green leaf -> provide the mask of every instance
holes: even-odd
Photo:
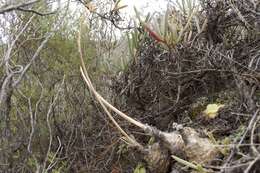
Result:
[[[179,36],[177,40],[179,42],[182,38],[184,34],[185,30],[186,32],[190,24],[192,19],[194,16],[195,10],[193,11],[192,12],[189,16],[185,26],[183,27],[179,33]]]
[[[168,22],[169,18],[169,9],[167,8],[164,18],[164,31],[163,29],[164,33],[164,35],[163,35],[165,40],[166,39],[167,39],[169,29],[168,31],[169,26],[168,28],[169,24]]]
[[[146,173],[146,170],[144,166],[142,165],[144,164],[139,163],[136,168],[135,167],[134,173]]]
[[[141,24],[143,23],[141,19],[140,13],[139,12],[135,6],[134,5],[134,10],[136,14],[137,18]]]
[[[132,41],[129,35],[129,33],[127,33],[127,39],[129,48],[129,52],[133,58],[133,48]]]
[[[115,6],[116,8],[118,6],[121,0],[117,0],[119,1],[116,1]]]
[[[133,48],[137,48],[137,41],[138,43],[137,37],[137,33],[133,32],[132,35],[132,42],[133,40],[132,45],[133,43]]]
[[[149,12],[146,17],[145,19],[145,23],[149,22],[151,18],[151,13]]]
[[[216,117],[219,110],[221,108],[225,106],[224,104],[217,104],[213,103],[215,104],[208,104],[206,110],[205,109],[204,114],[209,118],[214,118]]]

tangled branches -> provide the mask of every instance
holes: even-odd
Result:
[[[198,34],[194,33],[190,42],[179,43],[174,47],[167,50],[150,38],[146,37],[138,52],[138,61],[133,63],[124,75],[121,76],[120,80],[115,81],[115,88],[116,92],[125,97],[128,113],[145,122],[157,126],[158,128],[167,130],[173,122],[184,123],[202,130],[213,130],[215,135],[220,139],[236,134],[240,130],[242,124],[248,127],[239,138],[240,142],[232,139],[232,144],[239,145],[250,143],[250,147],[237,147],[228,154],[223,156],[224,162],[217,162],[210,168],[227,172],[233,172],[245,169],[249,172],[254,170],[258,170],[257,165],[259,158],[259,154],[250,155],[250,151],[259,152],[259,148],[253,147],[255,143],[260,143],[259,138],[254,130],[259,129],[259,115],[258,111],[259,107],[260,77],[260,36],[260,3],[256,1],[201,1],[201,18],[207,18],[207,24],[204,31]],[[228,105],[215,120],[203,120],[200,115],[205,105],[210,102],[220,102]],[[201,101],[202,100],[201,107],[193,105]],[[251,143],[247,140],[250,135]],[[248,160],[246,156],[253,158]],[[243,152],[244,156],[239,157]]]

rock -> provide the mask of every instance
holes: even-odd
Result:
[[[190,162],[195,162],[200,164],[209,163],[214,159],[216,158],[219,152],[217,148],[214,145],[208,138],[204,138],[200,137],[198,133],[193,129],[188,127],[185,127],[182,131],[182,135],[185,142],[185,147],[184,151],[187,157]]]

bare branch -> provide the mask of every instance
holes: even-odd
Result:
[[[29,9],[25,9],[21,7],[17,8],[17,10],[25,12],[29,12],[34,13],[41,16],[45,16],[49,15],[57,13],[56,12],[56,11],[44,13],[39,12],[35,10]]]
[[[112,12],[113,12],[113,11],[103,14],[97,12],[89,9],[89,8],[83,0],[77,0],[82,4],[90,11],[91,11],[91,13],[96,15],[100,18],[104,20],[106,20],[110,22],[111,22],[112,25],[116,28],[120,30],[129,30],[135,28],[134,26],[129,26],[131,25],[124,27],[118,25],[116,20],[114,19],[115,17]]]
[[[93,89],[91,85],[89,81],[90,81],[88,76],[85,70],[83,69],[84,67],[81,68],[81,73],[90,90],[95,94],[96,98],[102,102],[108,107],[119,115],[126,120],[131,123],[135,125],[144,130],[147,128],[146,125],[136,120],[135,120],[122,112],[113,106],[108,102],[100,95]]]
[[[41,51],[44,47],[50,38],[52,37],[53,33],[48,33],[44,40],[38,48],[30,61],[25,67],[22,72],[18,79],[13,83],[13,87],[15,87],[19,84],[23,77],[30,67],[34,61],[39,55]]]
[[[40,2],[40,0],[30,0],[32,1],[17,3],[18,4],[13,4],[5,5],[1,7],[0,8],[0,14],[5,14],[3,13],[9,12],[14,10],[18,10],[20,8],[26,7],[36,3]]]
[[[49,108],[47,113],[46,118],[49,134],[49,144],[47,152],[45,158],[43,165],[43,169],[49,169],[47,168],[46,167],[46,163],[47,165],[49,155],[51,151],[51,147],[53,138],[52,130],[50,122],[50,115],[52,111],[53,106],[55,105],[60,93],[62,89],[63,84],[64,86],[65,77],[64,75],[62,82],[59,87],[55,96],[52,102],[50,103]],[[61,151],[60,150],[61,145],[60,145],[57,151]],[[52,163],[51,163],[49,164],[54,164]]]
[[[80,30],[78,38],[78,47],[80,55],[81,63],[82,63],[82,67],[80,69],[81,73],[83,77],[83,78],[87,84],[87,85],[92,93],[93,93],[100,104],[110,119],[115,125],[120,132],[126,137],[127,141],[133,145],[138,146],[140,148],[142,148],[142,146],[136,141],[127,134],[120,126],[115,120],[112,116],[110,112],[109,112],[104,104],[105,99],[104,99],[97,93],[92,84],[92,82],[91,82],[86,69],[83,58],[83,54],[81,48],[81,41],[80,36],[81,32],[81,28],[80,26]],[[136,121],[137,122],[134,124],[142,124]],[[125,117],[128,117],[126,114]],[[140,128],[141,125],[139,125]],[[120,112],[119,109],[118,111]],[[129,118],[131,119],[130,116]],[[130,122],[132,122],[131,120]]]

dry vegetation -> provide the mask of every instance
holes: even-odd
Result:
[[[252,173],[260,172],[260,26],[260,2],[252,0],[201,0],[198,4],[191,0],[182,0],[175,4],[170,3],[167,11],[163,14],[142,18],[142,14],[136,9],[136,22],[134,26],[121,24],[123,19],[120,15],[120,10],[126,7],[118,2],[109,2],[105,9],[101,7],[108,2],[98,1],[90,2],[78,0],[80,6],[87,8],[88,16],[81,17],[68,13],[69,4],[54,11],[49,1],[32,0],[0,7],[0,14],[3,18],[0,35],[6,35],[1,41],[0,53],[1,57],[0,68],[0,172],[53,172],[148,173],[165,173],[212,172],[235,173],[239,172]],[[127,31],[127,38],[116,41],[117,31]],[[128,45],[129,55],[124,52],[118,52]],[[96,3],[100,6],[92,5]]]
[[[142,43],[139,47],[136,57],[137,61],[134,61],[127,71],[115,83],[115,92],[120,93],[119,98],[124,98],[123,108],[129,114],[145,123],[155,126],[163,131],[172,131],[172,123],[176,123],[193,128],[203,136],[208,138],[216,145],[220,152],[218,156],[208,163],[201,164],[209,172],[255,172],[259,171],[259,146],[258,122],[259,102],[259,65],[257,61],[260,46],[259,33],[259,4],[247,1],[226,2],[222,1],[206,1],[201,3],[202,7],[196,14],[200,23],[180,15],[184,22],[183,26],[190,22],[188,29],[184,31],[183,38],[176,43],[170,45],[157,31],[157,35],[164,41],[149,37],[145,37],[138,41]],[[206,117],[203,112],[209,104],[213,103],[225,105],[215,118]],[[181,168],[172,163],[174,170],[181,172],[189,172],[192,170],[185,168]],[[144,139],[142,135],[136,135],[140,141],[147,143],[148,139]],[[126,127],[130,132],[135,130],[130,126]],[[199,30],[198,25],[202,27],[203,31]],[[186,40],[185,33],[190,36]],[[170,33],[165,36],[171,37]],[[198,150],[197,155],[202,151]]]

